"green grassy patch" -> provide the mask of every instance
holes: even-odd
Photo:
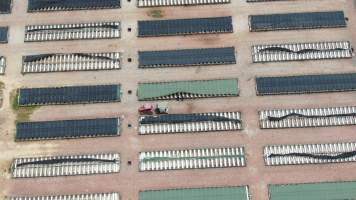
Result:
[[[20,122],[29,121],[31,115],[34,111],[40,107],[41,106],[29,106],[23,107],[19,106],[18,102],[18,98],[19,96],[18,90],[15,90],[11,92],[10,97],[11,106],[16,115],[16,122]]]
[[[163,11],[159,10],[152,10],[150,11],[149,11],[148,15],[154,18],[160,18],[164,17],[164,15]]]

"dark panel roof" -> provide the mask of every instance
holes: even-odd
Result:
[[[106,119],[93,119],[77,120],[55,121],[31,122],[27,122],[17,123],[16,128],[16,140],[27,140],[44,139],[67,138],[90,137],[110,136],[114,136],[119,134],[118,124],[118,118],[108,118]]]
[[[8,27],[0,27],[0,43],[7,43],[8,41]]]
[[[103,9],[116,8],[120,8],[120,0],[28,0],[28,11],[31,12],[50,11],[71,10],[92,9]]]
[[[256,79],[257,89],[257,95],[267,95],[290,94],[315,93],[320,92],[334,92],[351,91],[356,90],[356,73],[351,73],[349,74],[339,74],[317,75],[289,76],[290,77],[261,77]]]
[[[144,68],[165,67],[176,66],[199,65],[227,64],[232,64],[236,63],[235,55],[235,51],[234,47],[229,47],[227,48],[220,48],[198,49],[186,49],[180,50],[158,51],[145,51],[139,52],[139,67]]]
[[[12,0],[0,0],[0,14],[4,14],[11,13]]]
[[[139,33],[138,34],[139,37],[160,36],[185,35],[193,34],[214,33],[224,33],[233,31],[232,21],[232,17],[218,17],[214,18],[201,18],[185,19],[163,20],[143,21],[139,21],[138,24]]]
[[[253,15],[249,17],[250,23],[250,31],[262,31],[285,30],[302,29],[325,28],[342,27],[346,27],[346,22],[343,11],[335,11],[333,12],[321,12],[299,13],[278,14],[262,15]]]
[[[22,106],[38,105],[59,104],[71,104],[88,103],[109,102],[120,101],[120,85],[95,85],[93,86],[76,86],[68,87],[46,88],[26,88],[20,89],[19,98],[19,105]]]

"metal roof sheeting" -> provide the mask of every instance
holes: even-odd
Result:
[[[80,71],[85,71],[108,70],[117,70],[121,68],[121,54],[118,52],[98,52],[96,53],[61,53],[45,54],[29,55],[23,57],[22,70],[22,74],[31,73],[40,73],[57,72]]]
[[[12,163],[11,168],[12,178],[25,178],[48,177],[65,176],[86,175],[97,174],[118,173],[120,170],[120,153],[98,153],[96,154],[64,155],[52,156],[43,156],[29,157],[15,158]]]
[[[242,129],[241,113],[237,112],[211,112],[209,113],[200,113],[178,114],[171,114],[155,116],[146,116],[140,117],[138,130],[140,134],[144,135],[151,134],[161,134],[184,133],[204,132],[217,131],[234,131]]]
[[[98,193],[86,194],[88,193],[84,194],[65,195],[51,196],[25,196],[9,197],[5,199],[7,200],[85,200],[119,200],[120,198],[119,193]]]
[[[5,74],[6,64],[6,58],[2,56],[0,56],[0,75],[4,75]]]
[[[353,58],[353,49],[349,41],[331,41],[329,42],[322,42],[300,43],[274,44],[260,45],[256,45],[252,46],[252,60],[254,63],[263,62],[270,62],[289,61],[312,60],[328,59],[332,59]]]
[[[270,200],[323,200],[350,199],[354,199],[356,196],[356,182],[328,182],[330,183],[324,182],[326,183],[312,183],[302,184],[270,185],[269,190]]]
[[[231,2],[231,0],[137,0],[137,6],[140,7],[149,7],[168,6],[180,6],[195,5],[199,5],[218,4],[226,4]]]
[[[238,79],[220,79],[218,80],[201,80],[185,81],[167,82],[145,83],[139,83],[138,92],[138,96],[139,100],[147,100],[170,99],[174,99],[174,97],[169,97],[178,94],[182,94],[193,95],[189,98],[215,97],[226,96],[238,96],[239,92],[238,83]]]
[[[317,127],[340,126],[352,125],[356,125],[356,106],[347,106],[343,107],[335,107],[313,108],[285,109],[280,109],[259,111],[260,119],[259,117],[260,125],[261,129],[291,128]]]
[[[208,148],[192,149],[170,150],[164,150],[145,152],[141,152],[139,158],[139,168],[141,172],[148,171],[175,170],[194,169],[221,168],[241,167],[245,167],[246,165],[245,151],[244,147],[224,147],[222,148]]]
[[[69,40],[99,39],[103,39],[120,38],[121,30],[121,23],[118,21],[103,21],[101,22],[89,22],[85,23],[65,24],[57,24],[35,25],[29,25],[25,27],[25,37],[24,41],[27,42],[52,41]]]
[[[239,187],[226,187],[204,188],[180,189],[158,190],[143,191],[139,193],[139,200],[249,200],[248,196],[249,194],[247,186],[243,186]]]
[[[120,0],[28,0],[28,12],[32,12],[53,11],[76,10],[93,9],[103,9],[120,8]]]

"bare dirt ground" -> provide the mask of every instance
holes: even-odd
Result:
[[[249,4],[242,0],[233,0],[232,4],[208,6],[137,9],[134,2],[122,1],[122,9],[108,10],[59,12],[30,14],[26,13],[27,1],[14,0],[13,14],[0,16],[0,26],[10,26],[9,44],[0,44],[0,53],[7,57],[7,66],[6,75],[0,77],[0,81],[5,83],[3,106],[0,110],[0,178],[1,198],[5,195],[44,195],[119,191],[123,200],[138,200],[138,191],[153,189],[250,185],[252,200],[268,200],[267,184],[356,180],[355,164],[311,165],[288,167],[265,167],[262,155],[263,147],[270,144],[324,143],[356,140],[355,127],[308,128],[304,129],[259,130],[257,111],[262,109],[279,108],[313,107],[355,105],[356,92],[339,93],[260,97],[255,96],[255,76],[262,76],[355,72],[356,59],[258,64],[251,64],[250,48],[251,44],[340,40],[349,40],[356,45],[356,9],[352,0],[305,0]],[[104,138],[14,143],[15,116],[11,109],[9,95],[11,91],[22,86],[31,87],[95,84],[107,84],[121,82],[123,95],[122,102],[109,104],[78,105],[41,107],[31,116],[31,120],[53,120],[121,116],[124,120],[122,136],[115,138]],[[245,129],[240,132],[139,136],[137,132],[137,109],[140,105],[135,94],[129,95],[128,90],[136,91],[138,82],[147,81],[182,80],[228,78],[238,78],[241,90],[240,97],[230,98],[203,99],[179,102],[168,102],[172,112],[180,113],[189,112],[242,111]],[[117,174],[85,176],[27,179],[11,179],[9,173],[10,162],[14,157],[40,155],[93,153],[98,152],[120,152],[122,159],[121,171]],[[245,146],[247,151],[247,167],[241,168],[173,171],[138,173],[138,152],[152,150],[209,147],[227,147],[229,146]],[[123,68],[117,71],[83,72],[39,74],[21,76],[21,57],[27,54],[57,52],[94,52],[97,51],[123,51]],[[237,65],[143,70],[137,68],[137,50],[221,47],[235,46],[237,53]],[[63,23],[76,23],[90,21],[107,21],[119,19],[122,23],[122,38],[117,40],[72,41],[23,44],[24,26],[30,24]],[[248,15],[255,14],[308,11],[330,11],[333,10],[344,10],[349,20],[348,28],[256,33],[248,33]],[[159,14],[165,19],[222,16],[233,15],[234,34],[188,36],[182,37],[137,38],[137,20],[152,19],[158,12],[153,10],[160,10]],[[133,123],[133,128],[127,128],[128,123]],[[132,161],[132,166],[127,165],[127,161]],[[132,58],[133,62],[127,62],[127,58]],[[126,31],[131,26],[132,32]]]

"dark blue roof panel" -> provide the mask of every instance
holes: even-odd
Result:
[[[139,67],[142,68],[168,67],[182,66],[203,65],[231,64],[236,63],[235,52],[234,47],[229,47],[225,48],[219,48],[197,49],[170,50],[166,51],[145,51],[139,52]]]
[[[90,137],[115,136],[119,135],[119,118],[106,118],[104,119],[94,119],[76,120],[54,121],[30,122],[22,122],[16,124],[16,140],[28,140],[51,139],[69,138]]]
[[[164,20],[142,21],[138,21],[138,36],[141,37],[166,36],[181,35],[201,34],[216,33],[224,33],[233,32],[232,19],[231,17],[218,17],[214,18],[202,18],[184,19]]]
[[[19,105],[22,106],[40,105],[59,104],[71,104],[92,103],[109,102],[120,101],[120,85],[96,85],[92,86],[76,86],[68,87],[46,88],[24,88],[20,89],[19,96]]]
[[[250,31],[266,31],[283,30],[304,29],[327,28],[346,27],[346,22],[345,17],[343,11],[335,11],[331,12],[321,12],[299,13],[276,14],[262,15],[253,15],[249,17]]]
[[[120,8],[120,0],[28,0],[28,12],[54,11],[75,10],[82,10],[99,9],[103,9]]]
[[[6,14],[11,13],[12,1],[13,0],[0,0],[0,14]]]
[[[7,43],[8,41],[8,27],[0,27],[0,43]]]
[[[288,76],[286,77],[261,77],[256,79],[257,89],[257,95],[268,95],[291,94],[316,93],[325,92],[331,92],[356,91],[356,73],[351,73],[349,74],[338,74],[316,75]]]

